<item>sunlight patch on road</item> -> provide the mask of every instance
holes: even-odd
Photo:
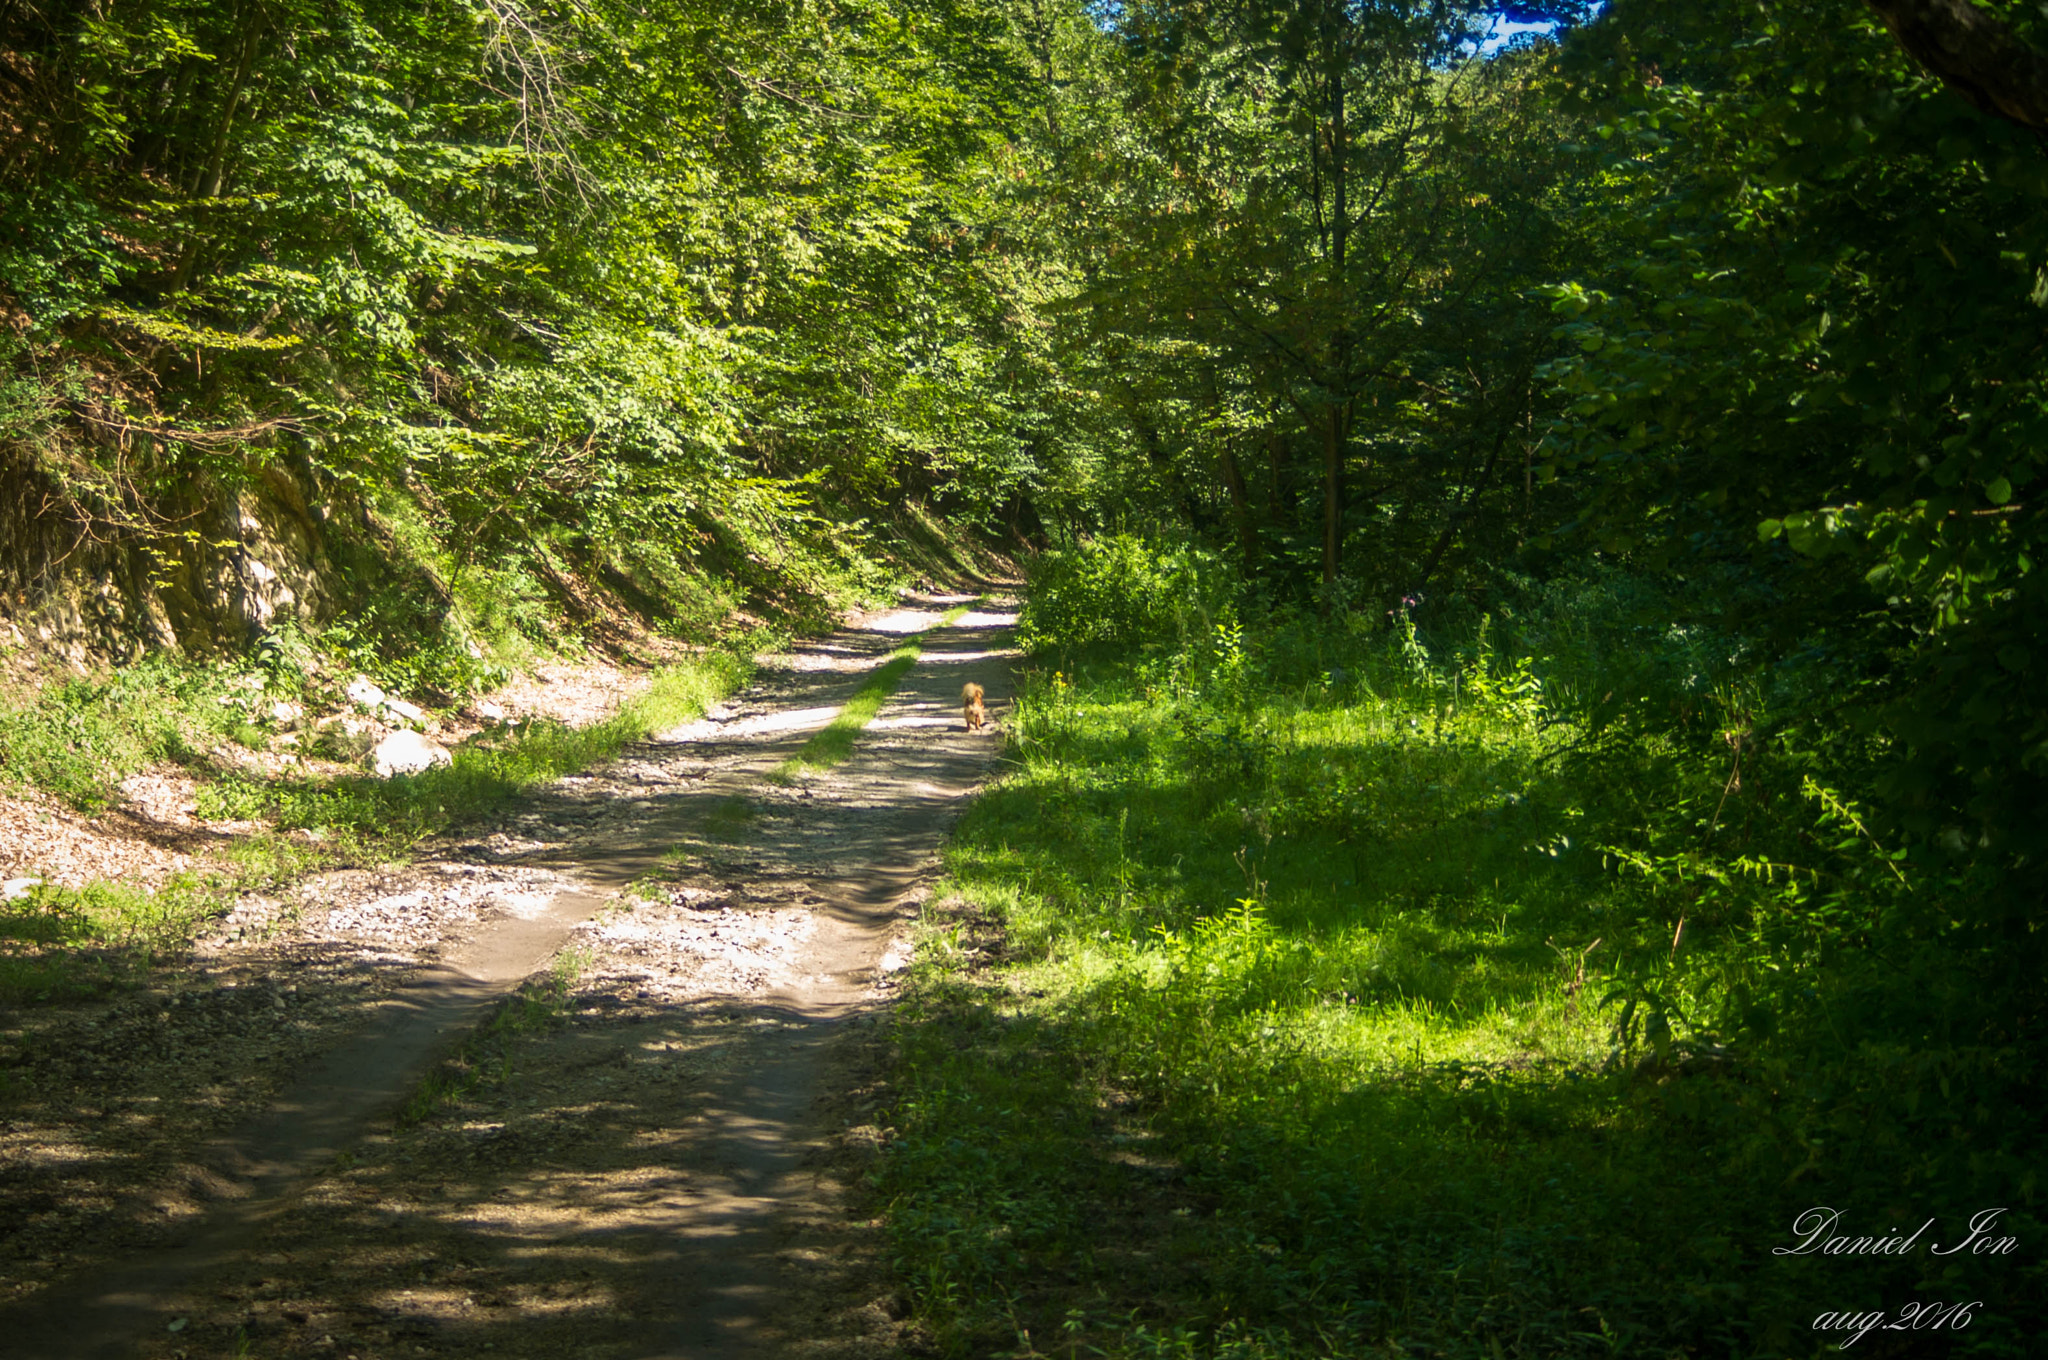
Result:
[[[978,611],[970,610],[958,620],[956,626],[963,628],[1001,628],[1006,629],[1014,627],[1018,618],[1017,611]]]
[[[824,726],[840,711],[836,704],[775,712],[742,719],[729,724],[721,729],[721,735],[733,737],[756,734],[792,731]]]

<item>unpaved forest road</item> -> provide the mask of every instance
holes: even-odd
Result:
[[[1005,613],[972,613],[926,640],[923,657],[841,767],[785,785],[765,780],[905,636],[937,621],[929,608],[884,615],[799,653],[714,719],[636,748],[609,768],[556,784],[483,840],[320,911],[300,908],[319,930],[271,952],[278,967],[383,947],[388,985],[365,989],[356,1028],[283,1083],[269,1110],[186,1155],[177,1172],[207,1203],[160,1204],[175,1224],[111,1234],[126,1250],[49,1252],[78,1264],[0,1313],[0,1355],[30,1358],[255,1356],[704,1358],[760,1353],[825,1357],[896,1354],[901,1310],[874,1269],[873,1229],[847,1221],[825,1163],[856,1143],[874,1045],[859,1041],[907,950],[903,929],[949,824],[996,759],[997,740],[965,732],[957,700],[965,680],[984,683],[999,714],[1006,708]],[[566,1020],[508,1039],[499,1069],[419,1122],[395,1128],[390,1115],[427,1070],[505,994],[567,947],[583,967]],[[298,988],[269,976],[225,985],[263,998],[256,1024],[289,1025]],[[148,1213],[147,1195],[128,1195],[130,1216]],[[656,873],[660,889],[624,894]]]

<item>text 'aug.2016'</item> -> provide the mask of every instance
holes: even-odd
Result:
[[[2017,1239],[1998,1232],[1998,1220],[2006,1211],[2003,1207],[1983,1210],[1968,1218],[1966,1232],[1942,1235],[1936,1231],[1937,1217],[1929,1217],[1908,1234],[1895,1227],[1876,1235],[1843,1231],[1843,1211],[1827,1206],[1817,1206],[1801,1213],[1793,1222],[1793,1245],[1773,1247],[1774,1256],[1905,1256],[1923,1251],[1935,1257],[2009,1255],[2017,1248]],[[1968,1326],[1982,1300],[1910,1302],[1894,1310],[1832,1310],[1818,1314],[1812,1325],[1815,1331],[1849,1333],[1838,1345],[1845,1350],[1873,1331],[1924,1331],[1957,1330]]]

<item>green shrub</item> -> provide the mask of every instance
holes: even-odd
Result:
[[[1077,649],[1097,644],[1140,645],[1175,642],[1197,631],[1206,632],[1228,607],[1234,587],[1221,560],[1192,547],[1156,545],[1128,534],[1085,541],[1075,548],[1049,552],[1037,559],[1029,573],[1029,598],[1019,622],[1018,638],[1026,650]]]
[[[1833,1308],[1985,1300],[1977,1321],[1942,1354],[2012,1355],[2040,1328],[2039,1266],[2015,1253],[1948,1260],[1779,1256],[1798,1214],[1821,1203],[1882,1229],[1935,1215],[1952,1242],[1976,1207],[2007,1206],[2000,1230],[2024,1245],[2038,1233],[2039,1123],[2009,1117],[2036,1097],[2039,1045],[1965,944],[1963,885],[1929,875],[1868,821],[1860,738],[1772,721],[1811,675],[1750,663],[1742,635],[1693,621],[1681,593],[1616,575],[1526,592],[1466,635],[1421,633],[1403,611],[1373,630],[1284,611],[1185,629],[1172,652],[1087,658],[1030,677],[1009,728],[1014,765],[962,821],[898,1015],[899,1095],[880,1179],[905,1287],[943,1354],[990,1354],[1016,1336],[1061,1335],[1059,1351],[1110,1356],[1623,1356],[1819,1354],[1814,1320]]]
[[[124,670],[50,685],[19,706],[0,705],[0,777],[10,783],[46,789],[82,812],[96,812],[112,805],[119,780],[160,760],[190,758],[194,750],[225,737],[249,737],[252,692],[225,670],[152,659]]]

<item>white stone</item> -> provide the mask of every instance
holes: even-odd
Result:
[[[269,707],[269,714],[273,722],[279,726],[288,728],[297,724],[304,714],[304,709],[300,704],[289,700],[275,700]]]
[[[503,722],[507,716],[507,711],[502,704],[489,700],[483,700],[474,704],[474,710],[478,717],[489,722]]]
[[[387,700],[384,691],[368,678],[363,676],[358,676],[346,686],[345,693],[351,701],[365,708],[373,709],[383,704]]]
[[[401,719],[416,724],[424,724],[426,717],[425,712],[417,706],[407,701],[393,697],[386,697],[381,706],[389,713]]]
[[[452,764],[452,755],[448,750],[415,731],[401,730],[389,735],[375,747],[372,758],[376,775],[387,778],[397,774],[418,773],[437,765]]]
[[[38,877],[18,877],[5,880],[0,886],[0,898],[11,900],[26,896],[33,888],[42,884],[44,880]]]

